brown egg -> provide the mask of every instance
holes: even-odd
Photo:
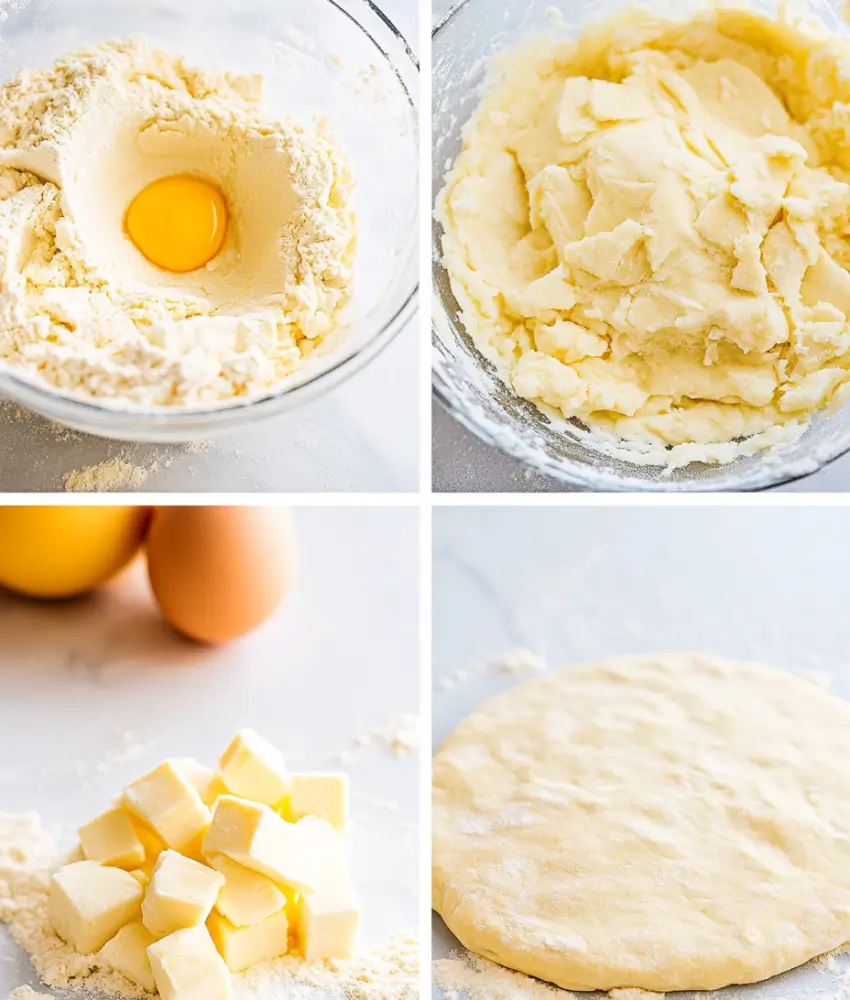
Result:
[[[286,593],[294,577],[296,562],[296,539],[294,523],[290,512],[283,508],[241,507],[159,507],[154,513],[147,541],[149,578],[155,595],[165,616],[173,626],[191,638],[208,643],[226,642],[252,631],[271,615]]]

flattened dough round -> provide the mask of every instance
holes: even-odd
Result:
[[[850,705],[793,676],[760,666],[693,654],[666,654],[616,659],[556,673],[493,698],[463,722],[438,752],[434,766],[433,905],[466,948],[512,968],[574,990],[637,987],[655,991],[716,988],[766,979],[850,940]]]

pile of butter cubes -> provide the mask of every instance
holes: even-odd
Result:
[[[308,961],[352,956],[361,912],[349,875],[347,837],[349,789],[347,775],[332,773],[289,774],[279,751],[250,730],[237,734],[214,772],[192,759],[171,759],[129,785],[112,807],[79,829],[79,859],[55,872],[49,888],[49,917],[57,934],[82,954],[98,953],[101,961],[137,985],[168,1000],[223,1000],[231,996],[230,974],[296,950]]]

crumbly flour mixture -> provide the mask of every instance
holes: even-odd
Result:
[[[684,444],[690,459],[728,460],[738,452],[728,443],[748,435],[765,446],[796,436],[814,411],[844,401],[850,379],[850,148],[850,44],[798,25],[730,9],[705,11],[689,22],[673,22],[631,9],[567,43],[538,37],[498,64],[499,75],[465,133],[465,143],[438,201],[445,261],[466,329],[520,396],[617,439],[665,448]]]
[[[39,977],[48,986],[78,989],[82,1000],[96,994],[124,998],[151,997],[118,974],[100,966],[96,956],[83,956],[55,935],[47,916],[47,891],[50,874],[60,861],[54,840],[36,814],[0,814],[0,924],[7,924],[16,942],[29,953]],[[346,961],[306,964],[294,957],[286,957],[253,968],[233,978],[234,1000],[411,1000],[418,997],[418,944],[414,936],[399,934],[392,937],[385,946]],[[43,995],[23,987],[10,1000],[30,1000]]]
[[[332,347],[340,311],[351,296],[355,235],[348,162],[325,122],[310,125],[268,119],[261,105],[262,78],[188,67],[183,60],[137,39],[100,45],[68,55],[46,70],[24,71],[0,89],[0,362],[66,392],[146,406],[210,405],[269,391],[303,368],[312,354]],[[166,273],[148,262],[124,234],[125,209],[141,189],[160,176],[194,173],[214,181],[225,195],[231,217],[223,250],[202,269],[182,274]]]
[[[571,990],[643,989],[652,991],[707,990],[764,980],[842,945],[850,936],[850,705],[804,680],[779,671],[697,654],[625,657],[556,672],[493,697],[460,724],[434,757],[433,904],[451,930],[472,953]]]

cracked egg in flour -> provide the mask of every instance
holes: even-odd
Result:
[[[268,118],[261,104],[262,78],[190,67],[181,59],[135,39],[98,45],[65,56],[47,70],[23,71],[0,89],[0,362],[69,393],[151,406],[207,405],[257,395],[277,388],[331,341],[352,291],[356,225],[351,207],[352,181],[346,156],[327,124]]]

